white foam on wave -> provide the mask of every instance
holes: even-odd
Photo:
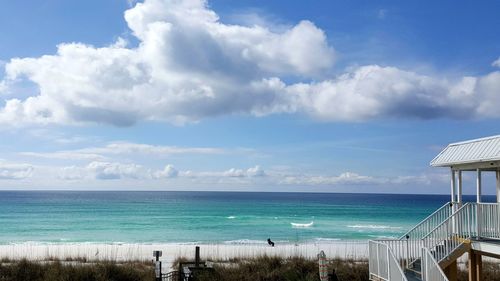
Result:
[[[236,240],[224,241],[224,244],[239,245],[256,244],[267,244],[267,242],[265,241],[259,240],[243,239],[240,239]]]
[[[351,228],[366,229],[401,229],[402,227],[395,226],[379,225],[348,225],[347,227]]]
[[[373,237],[377,239],[396,239],[399,237],[388,235],[369,235],[369,237]]]
[[[318,242],[328,242],[341,241],[341,239],[339,238],[323,238],[319,237],[321,238],[315,238],[314,240]]]
[[[243,239],[240,239],[236,240],[225,241],[222,243],[229,245],[267,245],[268,243],[267,241],[263,240],[259,240]],[[272,240],[276,243],[288,243],[291,241],[285,240]]]
[[[306,228],[311,227],[315,224],[314,223],[312,220],[310,223],[295,223],[291,222],[292,227],[297,228]]]
[[[225,218],[229,219],[234,219],[237,217],[235,216],[229,216]]]

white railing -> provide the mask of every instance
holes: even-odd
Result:
[[[442,206],[411,229],[400,237],[401,240],[406,239],[416,239],[420,240],[422,238],[426,235],[450,216],[453,214],[453,207],[455,203],[448,202]]]
[[[478,227],[477,236],[483,238],[500,239],[500,208],[498,203],[478,203],[477,205]]]
[[[411,264],[417,260],[421,258],[421,250],[423,245],[421,239],[431,232],[435,228],[448,218],[453,214],[453,209],[459,205],[455,203],[448,202],[423,220],[418,224],[406,233],[400,237],[400,240],[404,240],[406,241],[402,246],[407,248],[403,251],[407,254],[404,256],[406,267],[411,267]],[[391,248],[396,252],[399,251],[394,248]]]
[[[448,281],[447,277],[446,276],[437,262],[434,258],[432,254],[426,247],[422,248],[422,280],[425,281]]]
[[[466,242],[473,238],[479,238],[500,239],[500,203],[467,203],[457,210],[461,206],[447,203],[397,240],[387,240],[369,241],[369,254],[370,276],[385,280],[406,280],[402,268],[410,268],[415,261],[421,260],[422,274],[428,274],[427,280],[445,280],[439,267],[439,262],[446,258]]]
[[[429,249],[433,255],[433,256],[438,262],[445,258],[449,255],[466,241],[472,237],[473,233],[473,225],[475,221],[475,208],[471,203],[467,203],[458,210],[446,220],[439,225],[423,238],[422,239],[424,247]]]
[[[407,281],[407,279],[403,272],[403,271],[398,262],[391,249],[387,244],[375,241],[369,241],[369,265],[370,279],[376,278],[378,279],[394,281]]]

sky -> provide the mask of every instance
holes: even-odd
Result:
[[[20,0],[4,2],[0,15],[0,190],[198,190],[405,193],[449,194],[449,169],[429,167],[429,163],[448,143],[500,134],[500,1],[362,1],[168,0],[99,0],[77,1],[55,0]],[[474,194],[474,175],[465,173],[464,193]],[[485,174],[484,194],[494,194],[493,175]]]

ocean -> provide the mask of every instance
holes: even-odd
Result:
[[[0,244],[12,244],[32,242],[39,243],[197,243],[250,244],[266,243],[267,237],[278,243],[297,243],[321,241],[360,240],[398,237],[450,199],[447,195],[346,194],[332,193],[279,193],[247,192],[128,192],[36,191],[0,191]],[[465,196],[464,201],[475,201],[475,196]],[[484,196],[485,201],[494,201],[494,196]]]

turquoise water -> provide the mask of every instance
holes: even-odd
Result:
[[[447,195],[394,195],[370,194],[269,193],[203,192],[29,192],[0,191],[0,244],[36,241],[43,243],[103,242],[108,243],[184,243],[188,242],[249,243],[263,242],[269,237],[275,241],[295,242],[362,239],[368,239],[398,236],[449,200]],[[312,222],[312,226],[298,228],[290,223],[307,224]]]

